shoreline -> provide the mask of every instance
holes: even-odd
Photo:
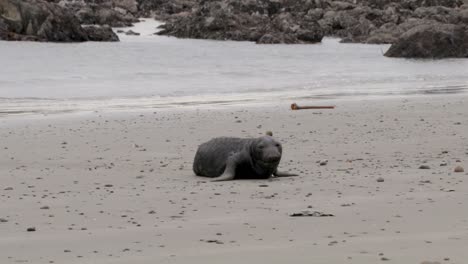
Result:
[[[468,88],[455,87],[453,91],[449,89],[440,89],[434,92],[424,91],[413,94],[360,95],[336,96],[338,95],[319,95],[303,96],[299,95],[293,96],[294,92],[287,91],[281,92],[266,98],[264,96],[271,93],[266,92],[262,93],[244,93],[225,98],[222,94],[216,95],[189,96],[173,97],[145,97],[86,99],[12,99],[5,98],[0,99],[0,119],[5,119],[27,117],[39,117],[69,115],[84,115],[92,113],[127,112],[136,112],[169,111],[176,109],[192,109],[259,107],[263,106],[284,105],[286,110],[292,102],[307,105],[318,105],[331,104],[343,102],[366,101],[376,101],[397,100],[403,98],[413,99],[437,97],[468,96]],[[281,97],[279,94],[285,94]]]
[[[193,110],[179,108],[166,111],[128,112],[103,112],[77,116],[65,116],[49,118],[2,119],[0,151],[0,212],[2,236],[0,240],[0,262],[5,263],[110,263],[237,263],[241,262],[296,263],[326,263],[375,264],[387,259],[386,263],[419,263],[426,261],[462,264],[468,257],[465,247],[468,242],[468,213],[467,206],[468,180],[467,111],[468,95],[459,95],[342,102],[333,110],[309,110],[293,111],[273,106],[204,108]],[[191,165],[197,145],[215,136],[257,137],[270,129],[283,146],[282,170],[298,172],[299,177],[264,180],[250,180],[213,183],[192,174]],[[317,211],[335,215],[331,217],[292,217],[288,215],[304,210]],[[454,173],[453,168],[458,165],[465,167],[465,173]],[[316,161],[327,159],[327,165],[321,167]],[[36,227],[36,232],[26,232],[28,227]],[[418,169],[422,165],[428,165],[431,169]]]

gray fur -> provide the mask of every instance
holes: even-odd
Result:
[[[200,145],[195,156],[193,166],[193,170],[196,175],[214,178],[214,181],[221,181],[241,178],[246,179],[267,179],[274,175],[279,177],[296,176],[295,174],[284,173],[278,172],[277,168],[281,159],[282,152],[282,148],[281,144],[270,136],[265,136],[258,138],[246,138],[248,139],[223,137],[213,139]]]

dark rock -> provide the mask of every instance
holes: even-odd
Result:
[[[66,42],[77,42],[89,40],[86,33],[82,28],[76,18],[69,12],[58,5],[41,0],[0,0],[0,18],[4,21],[2,22],[4,29],[0,37],[5,40],[34,40],[43,41]]]
[[[422,165],[418,168],[421,169],[429,169],[431,168],[427,165]]]
[[[202,1],[199,7],[190,12],[184,12],[171,17],[158,34],[163,35],[169,35],[181,38],[195,38],[221,40],[237,40],[254,41],[258,43],[265,44],[288,43],[286,44],[301,43],[311,43],[320,42],[323,37],[323,30],[311,16],[306,16],[310,8],[315,10],[315,4],[311,1],[284,1],[254,0],[250,1],[244,0],[216,0],[214,1]]]
[[[451,24],[431,23],[432,24],[419,25],[409,30],[400,37],[390,48],[385,54],[385,56],[390,57],[423,58],[427,58],[468,57],[468,33],[466,27]]]
[[[88,36],[88,40],[91,41],[106,41],[115,42],[119,41],[119,39],[117,35],[113,32],[112,28],[111,28],[107,26],[86,26],[88,27],[84,27],[84,29]]]
[[[110,29],[93,29],[83,28],[78,20],[71,11],[55,3],[42,0],[0,0],[0,39],[7,40],[67,42],[79,42],[91,40],[96,41],[115,41],[115,37]]]
[[[140,33],[132,31],[133,30],[128,30],[125,34],[125,35],[138,36],[140,35]]]
[[[59,4],[74,13],[80,22],[81,24],[92,25],[107,25],[113,27],[125,27],[132,26],[132,24],[138,22],[138,19],[134,16],[138,13],[137,2],[134,0],[101,0],[97,1],[93,0],[76,1],[72,0],[61,0]]]
[[[36,228],[34,227],[29,227],[28,229],[27,227],[27,232],[35,232],[36,230]]]
[[[331,217],[335,216],[333,214],[329,214],[316,211],[312,212],[308,211],[301,211],[303,212],[295,213],[291,214],[290,217]]]
[[[169,1],[165,0],[138,0],[138,7],[140,16],[147,17],[152,17],[154,16],[161,19],[168,18],[169,16],[179,14],[185,12],[190,12],[194,7],[198,5],[199,1],[187,0],[173,0]]]

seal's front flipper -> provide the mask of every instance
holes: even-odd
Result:
[[[286,172],[282,172],[277,170],[272,174],[276,177],[291,177],[298,176],[300,175],[292,173]]]
[[[226,181],[233,180],[235,177],[235,173],[239,158],[239,154],[232,154],[228,159],[226,163],[226,167],[222,175],[211,180],[213,182],[222,181]]]

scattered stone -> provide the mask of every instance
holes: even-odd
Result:
[[[335,216],[333,214],[329,214],[317,211],[312,211],[314,212],[308,211],[302,211],[302,212],[290,214],[290,217],[331,217]]]
[[[421,169],[429,169],[431,168],[427,165],[422,165],[418,168]]]
[[[327,165],[328,161],[327,159],[323,159],[325,160],[320,160],[319,163],[320,166],[324,166]]]
[[[384,178],[383,177],[379,177],[378,179],[377,177],[377,182],[384,182]]]
[[[464,172],[464,168],[461,166],[457,166],[454,170],[454,172],[459,173]]]
[[[224,244],[222,241],[214,239],[210,240],[206,240],[205,242],[210,243],[220,244]]]
[[[48,206],[43,206],[41,207],[40,208],[40,209],[45,210],[47,210],[51,208]]]
[[[34,227],[29,227],[28,229],[27,227],[27,232],[35,232],[36,230],[36,228]]]
[[[0,218],[0,223],[4,223],[8,222],[8,220],[4,218]]]

